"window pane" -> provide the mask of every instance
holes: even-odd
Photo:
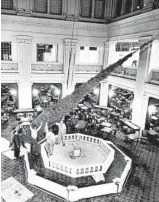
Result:
[[[60,14],[58,15],[62,14],[62,0],[50,0],[50,13],[55,14]]]
[[[84,17],[91,17],[92,5],[92,0],[82,0],[80,1],[81,11],[81,16]]]
[[[43,13],[47,13],[47,0],[34,0],[34,12]]]
[[[11,51],[11,42],[2,42],[1,45],[1,60],[10,61],[12,60]]]
[[[50,62],[57,62],[58,48],[58,46],[56,45],[40,44],[37,44],[37,61]]]
[[[128,0],[126,1],[125,10],[125,14],[132,12],[131,11],[132,4],[132,0]]]
[[[1,8],[4,9],[13,10],[13,0],[1,0]]]
[[[105,5],[104,4],[104,0],[95,0],[95,4],[94,17],[97,18],[103,18],[104,16],[104,9]]]
[[[121,14],[122,4],[122,0],[117,0],[116,13],[116,17],[120,16]]]

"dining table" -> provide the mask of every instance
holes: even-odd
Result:
[[[138,126],[128,120],[129,119],[123,118],[125,119],[120,119],[121,122],[126,125],[130,128],[131,128],[135,131],[139,131],[140,129]]]
[[[107,122],[103,122],[99,125],[110,128],[112,125],[112,124]]]

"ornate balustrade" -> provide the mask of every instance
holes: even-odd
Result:
[[[13,62],[10,63],[6,62],[8,63],[3,63],[2,61],[1,65],[1,69],[4,73],[5,71],[9,72],[13,72],[14,70],[14,72],[18,71],[18,64],[16,63],[11,63]]]
[[[129,68],[121,67],[121,66],[117,68],[110,74],[114,75],[127,78],[136,79],[137,73],[137,69],[133,68]]]
[[[41,73],[48,72],[55,72],[62,73],[63,69],[63,65],[61,64],[32,64],[31,67],[32,72],[43,72]]]
[[[152,75],[150,82],[151,83],[158,84],[159,86],[159,70],[153,70]]]
[[[67,146],[70,142],[71,144],[78,141],[87,144],[91,144],[95,145],[103,150],[104,150],[104,159],[106,159],[102,162],[99,161],[97,164],[96,162],[89,164],[89,161],[87,165],[82,165],[82,160],[80,165],[77,164],[76,166],[66,161],[62,162],[54,159],[54,157],[49,159],[49,165],[48,162],[48,156],[47,158],[43,147],[42,145],[42,151],[43,149],[42,155],[44,163],[47,168],[65,175],[75,178],[85,176],[87,176],[99,173],[105,173],[114,159],[114,150],[103,140],[99,138],[94,137],[78,133],[74,134],[69,134],[65,135],[65,141]]]
[[[76,65],[76,70],[75,68],[76,73],[87,73],[87,72],[91,73],[92,71],[92,73],[96,72],[100,72],[102,69],[102,65]]]

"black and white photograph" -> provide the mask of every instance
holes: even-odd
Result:
[[[1,0],[1,202],[159,202],[159,0]]]

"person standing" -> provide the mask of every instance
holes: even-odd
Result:
[[[37,134],[40,129],[42,125],[42,121],[40,125],[37,129],[35,124],[33,127],[30,125],[31,135],[31,136],[33,139],[37,139]]]
[[[64,136],[66,133],[66,126],[64,122],[64,118],[62,118],[62,119],[59,124],[58,122],[57,124],[59,128],[58,139],[57,143],[60,144],[62,141],[63,146],[65,146],[65,141]]]
[[[20,149],[21,145],[25,148],[27,147],[24,145],[24,141],[21,135],[20,137],[21,132],[22,134],[22,129],[17,129],[19,130],[14,129],[11,133],[11,139],[10,146],[8,147],[13,147],[14,152],[14,156],[17,160],[20,156]]]
[[[55,125],[54,127],[53,125],[51,129],[48,128],[48,124],[46,121],[45,127],[46,137],[46,141],[45,146],[44,146],[46,151],[48,155],[48,156],[53,155],[54,148],[55,142],[56,141],[54,132],[55,130],[54,129]]]

